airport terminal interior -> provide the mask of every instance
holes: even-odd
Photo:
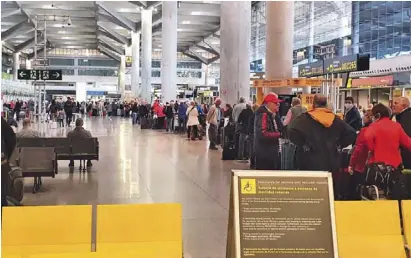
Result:
[[[1,115],[16,134],[17,143],[7,159],[3,139],[11,139],[2,125],[2,166],[9,163],[17,175],[2,196],[7,195],[8,206],[2,211],[2,255],[9,257],[49,258],[62,256],[40,256],[44,253],[83,253],[66,257],[86,257],[88,251],[97,252],[97,257],[192,258],[276,257],[339,257],[359,257],[404,258],[410,255],[411,233],[411,204],[402,199],[411,199],[411,166],[403,149],[401,173],[409,173],[406,185],[410,192],[407,197],[396,199],[378,186],[369,199],[361,192],[362,201],[351,201],[362,183],[349,194],[336,185],[335,172],[313,175],[319,189],[326,184],[325,195],[287,196],[289,181],[281,181],[276,193],[286,198],[309,198],[309,202],[328,212],[319,215],[324,227],[307,219],[301,225],[315,228],[306,232],[327,232],[312,243],[306,239],[316,239],[317,235],[297,235],[292,238],[305,237],[306,245],[290,244],[288,233],[277,220],[266,222],[290,204],[270,204],[268,194],[253,200],[242,192],[257,186],[256,197],[267,185],[252,176],[265,177],[259,170],[290,172],[290,180],[305,178],[295,163],[296,148],[289,161],[285,147],[295,145],[282,131],[294,118],[296,105],[309,111],[323,100],[327,109],[343,120],[354,134],[370,124],[374,107],[384,108],[396,117],[390,122],[403,125],[406,134],[400,148],[411,148],[411,1],[1,1],[1,38],[2,54]],[[365,228],[373,222],[362,218],[362,212],[385,211],[378,215],[391,220],[378,231],[351,232],[348,228]],[[318,215],[293,206],[295,221]],[[264,164],[256,154],[261,146],[268,146],[264,153],[272,153],[272,160]],[[342,175],[356,175],[349,157],[347,163],[340,168]],[[358,127],[346,118],[351,109],[358,113]],[[90,219],[80,231],[86,216],[80,216],[80,209],[89,207]],[[351,143],[338,149],[341,156],[348,145],[350,156],[357,136],[353,136]],[[360,246],[355,239],[360,235],[371,240]],[[54,211],[44,208],[52,208],[66,219],[53,218]],[[382,244],[378,234],[392,236]],[[30,222],[20,224],[15,218],[28,218]],[[344,220],[343,216],[358,217],[358,221]],[[299,181],[299,190],[311,188]],[[137,252],[141,255],[127,256],[125,251]],[[257,144],[259,132],[265,140]],[[61,230],[67,237],[59,242]],[[45,234],[33,235],[44,227]],[[380,195],[385,195],[389,201],[380,201]],[[104,256],[107,249],[114,256]],[[272,112],[271,103],[279,107]],[[140,204],[160,205],[152,208]]]

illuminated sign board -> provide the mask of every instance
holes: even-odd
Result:
[[[326,74],[337,73],[346,73],[350,72],[359,71],[369,70],[369,55],[361,56],[357,54],[356,54],[354,55],[353,55],[338,57],[333,58],[324,60],[324,69]]]
[[[316,62],[307,64],[299,65],[298,68],[298,76],[301,77],[311,77],[320,76],[324,75],[324,63],[323,61],[320,61]]]

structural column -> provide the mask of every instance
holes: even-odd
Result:
[[[293,58],[293,39],[294,17],[294,3],[291,1],[267,1],[267,6],[266,15],[267,19],[266,26],[266,80],[290,78],[292,77]],[[284,87],[268,91],[273,91],[279,94],[290,94],[293,89]]]
[[[132,31],[131,33],[132,47],[131,45],[132,57],[131,80],[131,86],[132,96],[134,97],[138,97],[139,95],[139,59],[140,39],[140,33]]]
[[[17,53],[13,53],[13,80],[17,80],[18,78],[18,69],[20,69],[20,54],[18,51]]]
[[[121,59],[120,61],[118,75],[118,89],[117,89],[119,93],[120,93],[122,98],[126,97],[125,96],[125,61],[125,56],[123,55],[119,58]]]
[[[142,99],[146,101],[151,102],[151,79],[152,57],[152,9],[147,9],[145,10],[141,10],[142,30],[142,60],[141,85],[142,89],[141,94]],[[164,29],[163,32],[164,34]]]
[[[177,1],[162,1],[162,51],[161,72],[162,90],[163,98],[163,102],[168,102],[176,99],[177,89],[177,31]]]
[[[220,31],[220,57],[220,95],[223,103],[230,104],[236,104],[240,97],[250,99],[250,59],[249,55],[250,51],[251,25],[251,1],[237,1],[229,2],[221,1]]]

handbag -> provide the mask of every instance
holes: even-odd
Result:
[[[370,186],[376,186],[377,188],[382,190],[387,197],[391,196],[397,180],[401,173],[401,169],[390,166],[383,163],[374,163],[367,165],[366,170],[365,185]]]

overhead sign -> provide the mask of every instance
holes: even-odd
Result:
[[[307,64],[299,65],[298,68],[298,76],[301,77],[313,77],[320,76],[324,75],[324,61],[318,61],[316,62]]]
[[[23,69],[19,69],[18,72],[18,80],[62,80],[62,70],[37,70]]]
[[[132,57],[130,56],[126,56],[126,66],[127,68],[132,67]]]
[[[366,78],[352,79],[351,83],[351,87],[353,88],[370,87],[387,86],[391,86],[392,85],[394,80],[392,75],[388,76],[386,76],[372,77]]]
[[[325,73],[329,74],[334,73],[343,73],[359,71],[369,70],[369,55],[361,56],[357,54],[356,54],[354,55],[353,55],[338,57],[333,58],[324,60],[324,67]]]
[[[87,91],[86,94],[90,96],[103,96],[108,94],[108,92],[106,91]]]
[[[242,258],[246,257],[263,258],[279,257],[286,258],[290,257],[317,258],[338,258],[338,252],[335,225],[332,180],[330,173],[326,172],[302,172],[278,171],[274,172],[242,171],[234,171],[233,174],[230,201],[229,219],[226,258]]]
[[[298,78],[291,78],[287,79],[267,80],[254,80],[253,83],[253,87],[297,87],[314,86],[318,86],[318,87],[322,86],[323,79]]]

